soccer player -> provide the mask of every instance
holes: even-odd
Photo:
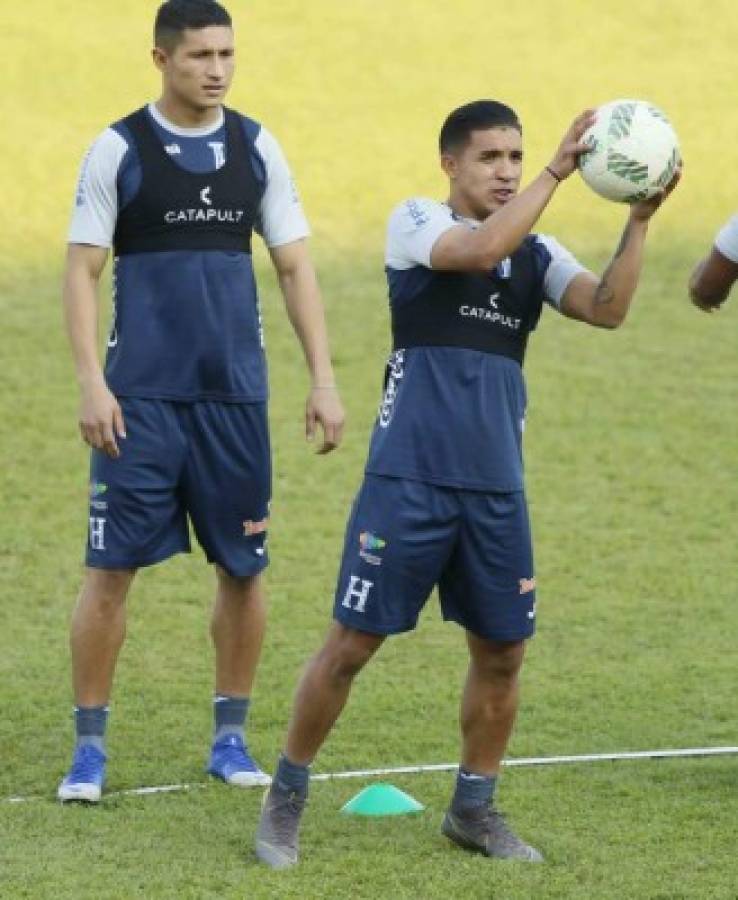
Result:
[[[70,628],[77,740],[71,769],[57,790],[60,800],[99,801],[105,775],[105,730],[114,671],[125,630],[125,600],[136,570],[190,549],[187,518],[216,573],[217,585],[211,628],[216,658],[213,743],[207,771],[229,784],[246,785],[266,778],[251,758],[243,734],[265,626],[265,609],[260,574],[267,564],[266,540],[271,486],[266,367],[251,251],[252,232],[258,232],[268,247],[292,325],[303,348],[312,383],[306,406],[306,434],[310,440],[322,429],[321,453],[329,452],[342,440],[343,414],[332,371],[321,297],[305,241],[309,231],[286,161],[277,140],[258,122],[222,106],[234,73],[234,36],[228,11],[213,0],[170,0],[159,7],[155,22],[153,60],[162,77],[162,96],[103,131],[83,161],[70,233],[64,292],[66,322],[81,393],[79,421],[82,437],[92,447],[87,569]],[[114,255],[114,315],[103,372],[97,353],[97,286],[111,247]]]
[[[452,111],[440,132],[440,162],[449,180],[448,201],[411,198],[396,208],[389,219],[385,257],[394,348],[387,364],[384,395],[370,445],[364,480],[350,514],[335,598],[334,620],[323,647],[309,663],[297,690],[286,742],[263,809],[256,837],[256,856],[276,869],[298,862],[298,825],[307,797],[309,768],[346,702],[354,678],[390,634],[412,630],[432,589],[438,585],[443,616],[464,627],[471,661],[461,701],[461,758],[454,794],[442,825],[442,832],[457,845],[489,856],[539,861],[542,855],[515,835],[492,803],[499,769],[516,714],[519,670],[535,624],[535,578],[520,456],[526,404],[522,366],[529,335],[536,327],[544,302],[563,315],[597,327],[616,328],[625,318],[637,285],[649,221],[664,196],[633,204],[614,257],[598,279],[551,237],[529,232],[586,147],[579,140],[595,116],[587,110],[573,122],[548,166],[519,194],[523,155],[521,125],[514,111],[501,103],[483,99]]]
[[[720,307],[727,298],[738,277],[738,215],[734,215],[717,234],[714,244],[709,255],[698,263],[691,276],[689,283],[689,290],[692,301],[698,308],[706,312],[712,312]]]

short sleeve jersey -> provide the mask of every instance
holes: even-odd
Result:
[[[715,241],[715,246],[722,255],[733,262],[738,263],[738,215],[734,215],[723,227],[719,232]]]
[[[107,347],[106,379],[115,394],[187,401],[202,399],[253,402],[266,400],[267,386],[260,312],[250,253],[192,249],[118,255],[114,262],[114,315]],[[136,143],[123,120],[106,129],[94,142],[82,162],[68,242],[112,248],[119,214],[137,197],[143,179],[142,164]],[[260,124],[244,116],[238,117],[250,163],[261,194],[253,225],[269,249],[308,237],[309,229],[287,162],[275,137]],[[229,149],[223,114],[212,126],[194,129],[179,128],[164,118],[153,103],[146,107],[150,125],[171,161],[187,173],[213,173],[225,165]]]
[[[523,490],[522,441],[527,397],[520,362],[503,355],[459,346],[444,346],[442,335],[430,346],[401,347],[396,344],[387,364],[384,395],[372,436],[366,469],[369,473],[414,479],[456,488],[497,492],[513,492]],[[497,310],[498,291],[490,290],[483,307],[459,302],[458,316],[471,316],[478,327],[535,328],[542,302],[558,310],[568,283],[585,268],[553,238],[543,235],[529,235],[521,249],[490,272],[490,285],[514,285],[525,278],[526,292],[519,318],[503,315]],[[457,217],[447,204],[424,198],[413,198],[398,206],[389,217],[385,259],[391,310],[413,303],[440,274],[430,267],[433,245],[446,230],[459,226],[475,229],[479,223]],[[422,306],[416,305],[413,315],[422,315]]]

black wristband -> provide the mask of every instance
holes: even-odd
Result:
[[[557,181],[555,182],[560,183],[564,180],[555,172],[555,170],[549,166],[545,166],[545,170]]]

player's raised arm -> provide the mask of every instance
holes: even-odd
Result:
[[[681,169],[678,169],[668,187],[650,199],[637,202],[631,206],[628,220],[614,255],[600,278],[589,272],[580,273],[572,279],[563,296],[561,303],[561,312],[568,317],[585,322],[593,326],[612,329],[618,327],[626,317],[638,283],[642,265],[644,247],[650,219],[667,196],[673,191],[681,177]]]
[[[119,404],[108,388],[103,375],[98,353],[98,304],[97,293],[99,280],[108,256],[108,248],[70,243],[68,247],[63,295],[66,328],[73,356],[80,392],[79,426],[82,437],[90,446],[103,451],[113,458],[119,456],[118,437],[125,437],[123,417]]]
[[[328,453],[341,443],[345,415],[336,385],[331,362],[324,311],[315,271],[304,240],[298,240],[291,243],[270,248],[270,254],[275,267],[290,321],[301,343],[312,381],[312,385],[306,403],[306,435],[310,441],[314,437],[316,423],[323,428],[323,442],[318,453]]]
[[[522,171],[522,135],[517,120],[490,129],[473,131],[466,143],[458,144],[453,134],[441,135],[441,164],[450,181],[453,209],[463,216],[484,221],[480,227],[471,232],[465,227],[452,228],[438,239],[432,250],[431,265],[433,269],[459,271],[488,271],[515,251],[533,227],[551,198],[557,186],[574,171],[579,155],[590,148],[581,142],[581,136],[594,121],[594,111],[589,109],[579,115],[568,128],[550,164],[521,192],[517,193]],[[484,189],[489,200],[485,209],[479,209],[480,186]]]
[[[720,307],[729,294],[732,287],[738,279],[738,216],[734,216],[719,232],[710,253],[697,264],[691,275],[689,282],[689,291],[693,304],[705,312],[712,312]]]

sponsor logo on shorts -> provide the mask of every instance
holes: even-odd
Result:
[[[243,523],[244,535],[248,537],[266,532],[268,525],[268,518],[263,519],[258,521],[246,520]]]
[[[372,565],[379,566],[382,561],[380,557],[376,555],[376,551],[384,549],[386,545],[386,541],[368,531],[360,532],[359,539],[360,549],[359,554],[361,558]]]
[[[536,589],[536,580],[534,576],[530,578],[523,578],[519,579],[519,592],[521,595],[526,594]]]
[[[101,482],[95,481],[91,481],[89,491],[91,499],[92,498],[98,497],[103,494],[107,491],[107,485]]]

